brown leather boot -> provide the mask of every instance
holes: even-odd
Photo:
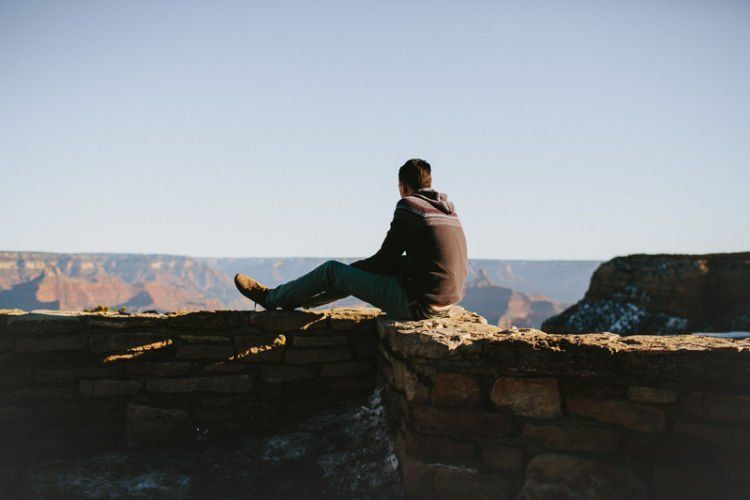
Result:
[[[237,288],[243,295],[252,300],[253,300],[256,305],[259,304],[265,309],[275,309],[266,305],[266,297],[270,289],[248,276],[239,273],[234,276],[234,281]]]

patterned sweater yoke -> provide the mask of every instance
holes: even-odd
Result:
[[[398,276],[407,291],[407,296],[420,304],[442,306],[458,303],[461,299],[463,287],[468,273],[467,248],[464,232],[454,206],[447,198],[447,194],[427,188],[423,188],[397,202],[390,228],[379,250],[372,257],[351,263],[353,267],[375,273]]]
[[[461,223],[455,210],[452,202],[445,200],[432,200],[421,194],[415,193],[400,200],[397,204],[394,215],[394,219],[403,221],[411,225],[420,226],[433,226],[442,225],[461,226]]]

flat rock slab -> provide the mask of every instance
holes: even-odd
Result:
[[[730,380],[737,384],[750,385],[750,339],[732,339],[684,335],[664,336],[636,336],[624,337],[610,333],[599,333],[568,335],[547,333],[532,329],[504,329],[487,325],[467,312],[465,317],[406,322],[393,321],[382,318],[378,320],[378,333],[391,351],[407,359],[422,358],[439,366],[458,366],[457,362],[466,361],[473,371],[488,367],[510,374],[536,373],[556,376],[565,375],[581,377],[612,377],[624,374],[633,376],[704,382]],[[647,396],[641,391],[640,397],[670,397],[653,393]]]

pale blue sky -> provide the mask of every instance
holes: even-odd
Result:
[[[207,256],[362,256],[374,253],[383,239],[397,199],[396,170],[408,157],[421,156],[433,164],[434,186],[455,202],[467,234],[470,258],[601,259],[634,252],[708,252],[750,250],[750,2],[498,2],[8,2],[0,0],[0,250],[167,253]]]

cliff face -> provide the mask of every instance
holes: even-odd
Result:
[[[237,297],[231,280],[227,275],[197,259],[175,256],[108,254],[58,254],[2,252],[0,256],[0,307],[28,309],[40,308],[70,310],[89,308],[102,304],[111,307],[125,306],[130,311],[187,309],[191,310],[220,308]]]
[[[500,286],[491,281],[485,269],[479,269],[479,278],[466,288],[461,305],[467,309],[476,312],[485,318],[490,324],[506,328],[514,326],[522,328],[539,328],[543,320],[562,311],[563,307],[560,303],[542,295],[529,295],[506,287]]]
[[[616,258],[603,264],[595,271],[588,291],[583,299],[570,308],[544,322],[541,329],[551,333],[578,333],[594,331],[608,331],[623,334],[648,333],[674,334],[694,331],[715,332],[739,330],[750,330],[750,253],[738,253],[695,255],[635,255]]]

